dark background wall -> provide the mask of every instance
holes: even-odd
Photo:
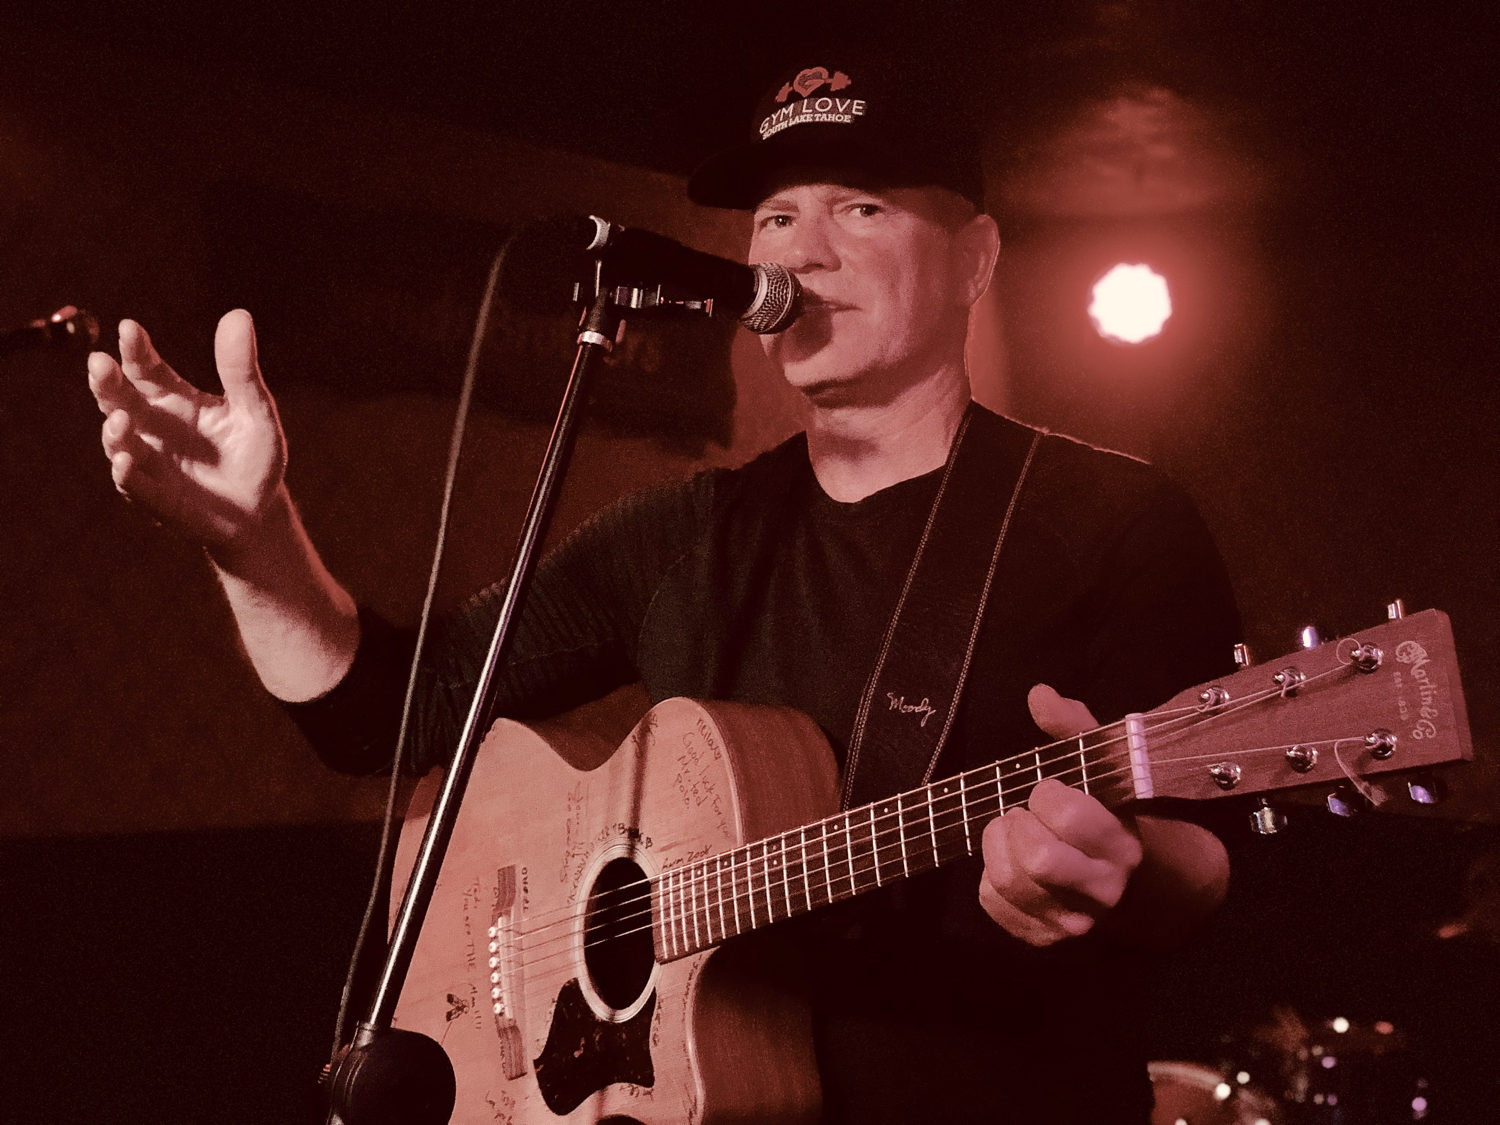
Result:
[[[1496,948],[1481,924],[1445,941],[1436,932],[1464,913],[1496,843],[1494,763],[1500,690],[1483,657],[1500,642],[1496,595],[1495,147],[1479,90],[1488,14],[1458,6],[1373,17],[1351,6],[1146,4],[939,5],[914,23],[882,4],[862,8],[858,32],[931,62],[934,96],[969,97],[989,126],[990,197],[1008,247],[972,337],[980,397],[1023,418],[1156,460],[1197,498],[1230,565],[1252,645],[1265,658],[1289,649],[1297,625],[1347,633],[1379,619],[1391,596],[1453,615],[1482,775],[1461,783],[1444,821],[1381,817],[1344,825],[1304,813],[1277,840],[1237,843],[1234,897],[1200,944],[1155,970],[1151,1030],[1155,1054],[1242,1059],[1244,1034],[1279,1002],[1315,1019],[1393,1020],[1412,1045],[1387,1071],[1432,1079],[1435,1121],[1480,1120],[1497,1095]],[[210,387],[213,322],[236,303],[256,312],[265,366],[291,438],[293,490],[334,573],[393,618],[412,620],[420,598],[458,375],[488,258],[508,225],[537,214],[594,210],[733,257],[745,245],[742,221],[683,203],[680,177],[742,114],[779,42],[841,35],[848,22],[817,9],[715,15],[679,5],[573,6],[566,13],[462,3],[439,15],[398,4],[354,14],[311,8],[290,22],[255,4],[222,10],[64,3],[11,6],[0,39],[0,330],[77,301],[106,321],[138,317],[184,373]],[[243,665],[205,561],[122,505],[110,487],[79,357],[38,353],[0,359],[0,514],[9,533],[0,561],[0,941],[6,942],[0,1065],[16,1121],[261,1120],[292,1117],[322,1054],[373,848],[380,785],[325,774]],[[796,408],[743,333],[640,331],[600,392],[558,525],[565,528],[628,488],[743,459],[796,428]],[[550,372],[567,359],[566,330],[510,314],[492,335],[441,601],[449,606],[503,570],[544,437]],[[1161,341],[1133,352],[1100,342],[1082,312],[1091,279],[1118,259],[1149,259],[1171,278],[1179,309]]]

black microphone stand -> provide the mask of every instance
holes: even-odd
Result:
[[[447,1125],[454,1107],[456,1084],[451,1062],[437,1041],[418,1033],[390,1027],[481,741],[492,720],[497,670],[518,617],[571,453],[588,380],[598,357],[612,349],[622,319],[612,306],[612,293],[602,282],[602,270],[595,269],[595,296],[578,333],[578,351],[520,536],[509,584],[455,756],[434,805],[392,933],[389,948],[368,1016],[357,1025],[355,1036],[337,1057],[328,1078],[328,1125]]]

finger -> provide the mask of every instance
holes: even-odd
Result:
[[[1034,787],[1027,804],[1028,810],[1058,839],[1092,858],[1127,867],[1131,871],[1140,862],[1142,851],[1138,837],[1095,798],[1052,779],[1045,779]]]
[[[1025,845],[1019,844],[1016,830],[1027,817],[1023,809],[993,820],[986,828],[983,840],[985,865],[981,883],[981,901],[992,918],[1014,935],[1034,944],[1047,944],[1062,937],[1083,933],[1093,924],[1094,918],[1080,903],[1065,901],[1035,880],[1025,869],[1019,856]]]
[[[979,904],[992,919],[1014,936],[1034,946],[1045,947],[1070,936],[1080,936],[1091,928],[1095,920],[1086,914],[1075,912],[1065,912],[1044,917],[1037,917],[1027,913],[1009,901],[982,877],[979,886]]]
[[[104,449],[110,461],[115,488],[128,498],[141,498],[143,493],[151,491],[156,480],[159,456],[158,452],[147,444],[125,411],[116,411],[107,418],[102,433]]]
[[[1092,857],[1057,837],[1047,825],[1033,815],[1017,816],[1008,833],[1009,855],[1015,868],[1049,897],[1070,908],[1097,914],[1114,906],[1122,895],[1134,866],[1122,861]]]
[[[233,407],[265,412],[271,409],[271,397],[264,384],[258,365],[258,349],[253,320],[247,310],[237,309],[224,315],[218,325],[215,337],[215,360],[226,398]]]
[[[156,351],[144,327],[132,320],[121,320],[119,330],[121,369],[134,388],[149,402],[176,393],[193,399],[201,393],[184,381],[164,362]]]
[[[112,356],[103,352],[93,352],[88,356],[87,366],[89,386],[102,413],[108,415],[117,410],[141,410],[146,404],[141,395],[129,382]]]
[[[1033,719],[1037,726],[1053,738],[1067,739],[1100,726],[1085,704],[1080,701],[1061,696],[1056,690],[1045,684],[1037,684],[1028,693],[1028,705]]]

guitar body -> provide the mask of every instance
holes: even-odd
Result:
[[[820,1097],[806,1010],[794,996],[749,969],[733,948],[699,952],[660,964],[653,955],[649,905],[634,897],[630,884],[828,815],[836,806],[836,766],[816,724],[791,709],[674,699],[656,706],[613,754],[603,741],[566,720],[532,725],[497,721],[480,752],[393,1023],[441,1042],[458,1075],[454,1124],[625,1121],[654,1125],[708,1122],[813,1122],[820,1116]],[[396,870],[409,872],[439,783],[431,776],[419,785],[402,831]]]

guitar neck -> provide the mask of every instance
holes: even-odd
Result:
[[[977,853],[985,824],[1012,807],[1025,804],[1037,783],[1051,778],[1089,794],[1110,808],[1152,797],[1206,799],[1317,785],[1346,785],[1378,804],[1381,795],[1367,777],[1473,757],[1449,620],[1440,611],[1430,610],[1182,692],[1160,707],[1084,733],[668,871],[651,880],[653,942],[658,961],[675,960],[753,930]]]
[[[1008,809],[1025,803],[1038,781],[1052,777],[1115,805],[1132,795],[1125,729],[1129,720],[906,792],[667,872],[653,881],[653,929],[657,959],[666,962],[716,945],[726,939],[846,899],[977,853],[985,824]]]

